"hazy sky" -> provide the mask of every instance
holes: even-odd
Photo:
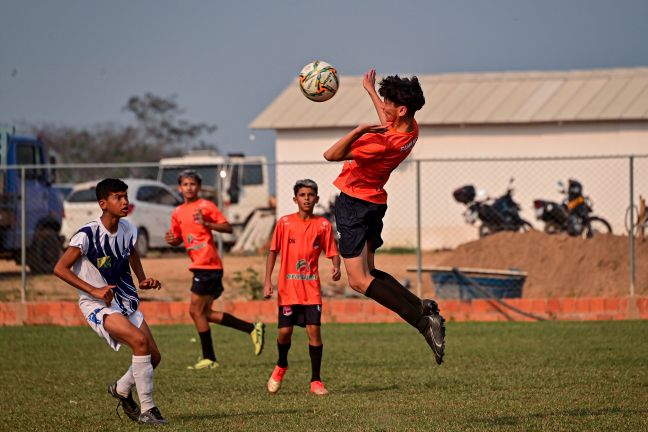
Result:
[[[247,125],[289,84],[305,63],[318,58],[332,63],[341,74],[357,75],[374,66],[380,73],[402,73],[421,74],[443,72],[570,69],[648,66],[648,0],[403,0],[387,1],[321,0],[317,1],[259,0],[201,1],[120,0],[100,1],[47,0],[0,0],[0,123],[88,126],[98,123],[131,121],[122,108],[130,96],[151,92],[165,97],[176,93],[179,104],[187,110],[185,118],[215,124],[219,127],[212,140],[224,151],[244,151],[250,154],[264,154],[274,160],[273,133],[256,132],[256,142],[250,143]]]

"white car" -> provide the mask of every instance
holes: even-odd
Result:
[[[129,212],[126,218],[138,228],[138,237],[136,246],[140,256],[146,256],[150,248],[165,248],[169,247],[164,238],[170,226],[172,212],[182,201],[177,192],[161,182],[143,179],[122,179],[128,186]],[[101,212],[96,199],[95,191],[96,181],[77,184],[66,198],[64,202],[64,215],[61,231],[64,236],[66,245],[79,228],[88,222],[100,216]]]

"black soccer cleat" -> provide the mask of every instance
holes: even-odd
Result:
[[[430,316],[435,315],[440,313],[439,307],[436,301],[435,301],[431,299],[423,299],[422,302],[423,311],[423,315]]]
[[[110,385],[108,391],[111,396],[119,400],[116,410],[118,417],[119,415],[118,409],[120,405],[124,412],[127,417],[134,421],[138,421],[140,416],[140,408],[134,400],[131,391],[126,398],[118,393],[117,392],[117,383],[115,382]]]
[[[439,313],[426,317],[428,321],[426,328],[422,333],[426,341],[433,351],[437,365],[440,365],[443,361],[445,346],[445,326],[444,324],[445,320]]]
[[[138,420],[139,424],[154,425],[166,425],[168,422],[161,414],[158,408],[154,406],[146,412],[141,413]]]

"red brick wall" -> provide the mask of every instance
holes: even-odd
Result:
[[[637,297],[633,299],[625,298],[567,298],[545,299],[508,299],[507,303],[521,310],[553,320],[597,320],[648,319],[648,297]],[[0,303],[0,326],[29,325],[83,325],[84,321],[76,302],[37,302],[24,304],[18,303]],[[369,299],[325,299],[323,306],[323,322],[355,323],[378,322],[400,322],[400,317]],[[470,302],[455,300],[440,301],[441,312],[449,321],[533,321],[533,319],[525,317],[487,300],[474,300]],[[149,324],[191,324],[187,302],[142,302],[141,309]],[[277,306],[275,301],[217,301],[216,308],[233,314],[243,319],[256,320],[272,323],[277,321]]]

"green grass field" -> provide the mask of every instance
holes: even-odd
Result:
[[[170,423],[166,430],[272,431],[341,430],[418,431],[422,430],[457,431],[502,430],[591,431],[648,430],[648,322],[449,323],[446,364],[437,368],[423,338],[405,324],[357,325],[324,325],[323,379],[332,394],[322,399],[308,394],[310,369],[305,333],[296,329],[290,356],[290,367],[279,395],[268,395],[264,386],[276,359],[275,328],[268,329],[266,348],[260,357],[254,357],[248,336],[230,329],[216,328],[212,330],[221,367],[213,371],[190,371],[185,369],[199,355],[199,345],[190,341],[196,334],[191,326],[160,326],[152,328],[164,359],[156,372],[155,401]],[[127,346],[116,354],[88,328],[25,327],[21,328],[0,328],[0,376],[3,382],[0,403],[0,431],[71,430],[136,430],[142,428],[124,417],[120,421],[114,410],[116,403],[107,393],[107,385],[124,372],[131,360]]]

